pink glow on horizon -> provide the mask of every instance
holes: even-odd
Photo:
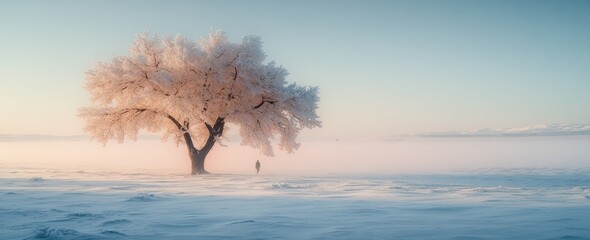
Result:
[[[262,162],[261,174],[306,174],[371,172],[390,173],[413,173],[444,172],[482,168],[581,168],[590,167],[585,156],[590,155],[590,149],[585,147],[590,141],[589,137],[570,137],[564,138],[466,139],[413,139],[393,141],[309,141],[303,142],[299,150],[292,155],[275,149],[276,157],[265,157],[256,150],[240,145],[236,142],[228,142],[227,147],[215,146],[206,161],[206,169],[213,173],[240,173],[255,174],[254,165],[257,159]],[[85,170],[116,170],[134,172],[148,172],[161,171],[189,174],[190,162],[184,146],[157,140],[141,140],[137,142],[127,142],[123,144],[110,143],[104,148],[100,143],[84,141],[22,142],[0,142],[0,164],[4,164]]]

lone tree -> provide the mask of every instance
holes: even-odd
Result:
[[[206,174],[204,163],[207,155],[212,148],[223,136],[228,124],[233,124],[239,128],[242,144],[256,148],[266,155],[273,156],[271,141],[274,135],[280,135],[279,147],[291,153],[299,147],[296,138],[301,129],[322,126],[316,113],[318,99],[318,87],[303,87],[286,81],[287,71],[273,62],[264,63],[266,56],[261,48],[261,39],[256,36],[245,36],[240,44],[230,43],[222,31],[210,33],[208,37],[201,38],[198,44],[182,36],[167,37],[162,40],[155,36],[140,34],[131,47],[131,56],[115,57],[111,63],[99,63],[86,73],[86,87],[91,96],[92,106],[80,109],[80,116],[87,120],[86,129],[93,138],[104,143],[111,139],[117,139],[120,144],[126,137],[136,140],[139,129],[163,133],[163,140],[173,138],[177,143],[185,143],[192,163],[192,174]]]

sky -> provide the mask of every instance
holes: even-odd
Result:
[[[259,35],[269,60],[274,60],[290,72],[288,81],[320,88],[319,114],[323,124],[322,128],[303,132],[301,138],[349,139],[390,137],[438,132],[466,131],[482,128],[502,129],[550,124],[590,124],[590,13],[590,1],[252,1],[2,1],[0,12],[0,134],[83,135],[84,121],[77,116],[79,107],[89,106],[88,94],[84,88],[85,72],[99,61],[109,61],[115,56],[128,54],[130,44],[140,32],[148,32],[162,36],[181,34],[195,40],[213,30],[224,30],[234,43],[246,35]]]
[[[128,48],[137,34],[145,31],[163,36],[181,34],[197,40],[212,30],[222,29],[234,42],[250,34],[261,36],[268,58],[284,66],[290,73],[288,80],[304,85],[319,86],[321,99],[319,112],[325,127],[305,133],[321,137],[376,137],[437,131],[464,130],[487,127],[518,127],[549,123],[590,123],[590,38],[590,3],[581,1],[279,1],[5,1],[0,9],[0,80],[0,104],[4,116],[0,120],[0,133],[29,134],[81,134],[84,123],[76,116],[78,108],[88,105],[88,95],[83,86],[86,71],[99,61],[108,61],[115,56],[129,54]]]

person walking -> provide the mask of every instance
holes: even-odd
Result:
[[[260,164],[259,160],[257,160],[256,165],[255,164],[256,167],[257,173],[258,175],[261,166],[261,162]]]

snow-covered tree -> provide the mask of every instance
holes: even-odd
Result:
[[[87,120],[86,129],[93,138],[104,143],[111,139],[117,139],[121,144],[126,137],[135,140],[140,129],[162,133],[164,140],[171,138],[186,145],[192,164],[192,174],[205,174],[204,162],[207,155],[214,145],[221,140],[229,124],[238,127],[242,143],[260,150],[266,155],[273,156],[272,140],[274,136],[280,136],[279,148],[291,152],[299,147],[296,138],[301,129],[321,126],[316,110],[318,99],[318,87],[303,87],[286,81],[287,71],[273,62],[264,63],[266,56],[261,47],[261,39],[256,36],[245,36],[239,44],[229,42],[222,31],[212,33],[196,42],[181,36],[163,38],[140,34],[131,47],[131,55],[116,57],[109,63],[99,63],[87,72],[86,87],[91,94],[92,106],[80,110],[80,116]]]

